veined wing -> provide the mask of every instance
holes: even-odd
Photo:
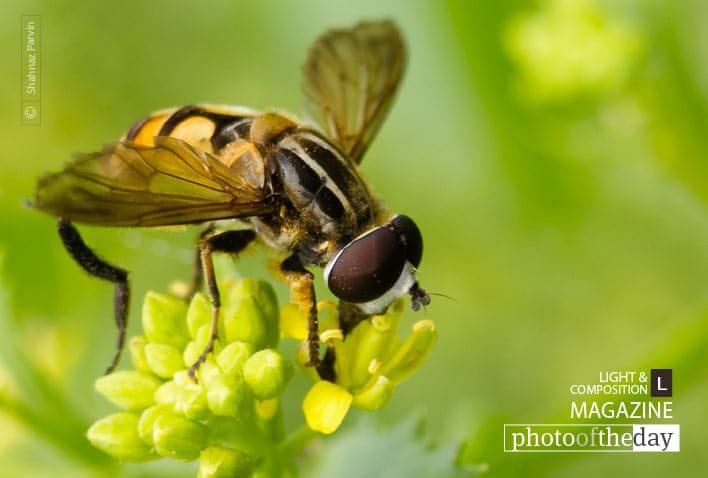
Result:
[[[45,212],[78,222],[108,226],[159,226],[183,224],[266,214],[274,210],[274,206],[267,200],[262,169],[253,164],[253,157],[244,157],[243,163],[227,167],[214,156],[191,146],[182,140],[168,137],[156,137],[153,147],[124,141],[106,146],[102,152],[83,156],[71,163],[61,172],[44,176],[39,180],[34,207]]]
[[[355,162],[359,163],[363,154],[379,128],[389,108],[403,72],[405,60],[405,48],[400,32],[390,20],[376,23],[360,23],[351,30],[333,30],[318,38],[311,48],[304,66],[306,105],[307,113],[318,121],[332,140]]]

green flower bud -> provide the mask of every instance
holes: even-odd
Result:
[[[216,357],[216,362],[221,371],[226,375],[236,377],[234,376],[240,375],[244,365],[248,359],[254,352],[254,348],[252,344],[244,342],[233,342],[224,347],[223,349]]]
[[[182,356],[184,365],[190,368],[199,359],[206,348],[211,337],[211,324],[205,324],[199,328],[196,334],[195,340],[189,342],[184,349]],[[221,341],[218,339],[214,342],[212,352],[214,355],[219,353],[222,348]],[[207,355],[208,359],[212,355]]]
[[[231,302],[231,307],[227,307],[225,317],[232,316],[236,313],[239,306],[239,300],[248,297],[252,297],[260,310],[261,318],[263,321],[264,333],[263,342],[261,343],[250,340],[238,339],[233,339],[254,343],[258,349],[269,347],[276,347],[280,339],[279,320],[279,309],[276,295],[271,285],[265,281],[250,279],[244,279],[237,282],[229,292],[229,298]],[[230,342],[233,340],[226,340]]]
[[[196,459],[207,442],[208,433],[205,426],[174,414],[162,414],[154,421],[153,428],[153,439],[155,450],[160,456],[169,457],[184,461],[190,461]]]
[[[182,414],[187,418],[191,420],[200,420],[205,419],[208,415],[206,392],[202,383],[195,383],[189,379],[181,383],[177,383],[176,394],[176,399],[174,403],[174,411]]]
[[[182,355],[183,362],[184,366],[189,367],[196,363],[199,358],[203,352],[205,348],[205,346],[194,340],[188,343],[185,348]]]
[[[264,349],[252,355],[246,362],[243,369],[243,378],[250,388],[256,398],[263,400],[277,397],[285,387],[293,374],[292,366],[288,360],[284,358],[280,352],[274,349]]]
[[[166,344],[182,349],[189,340],[189,336],[185,319],[187,307],[183,301],[175,297],[150,291],[146,294],[142,311],[142,321],[144,334],[150,342]]]
[[[217,446],[212,446],[201,451],[198,478],[247,478],[251,476],[256,463],[253,457],[242,452],[234,449]]]
[[[174,347],[170,345],[154,343],[149,343],[145,345],[144,350],[147,363],[151,371],[159,377],[167,379],[172,377],[175,373],[184,368],[182,357],[179,351]]]
[[[212,328],[211,324],[202,326],[197,332],[197,335],[194,341],[201,346],[202,353],[211,339]],[[214,343],[212,352],[216,355],[221,351],[222,347],[222,341],[217,337]]]
[[[172,405],[175,403],[177,396],[177,390],[178,386],[174,381],[170,380],[170,381],[164,383],[158,388],[156,390],[154,394],[154,401],[159,404],[167,404]]]
[[[227,343],[239,341],[252,343],[256,349],[261,349],[265,347],[267,342],[266,320],[264,313],[253,296],[247,296],[237,300],[235,304],[230,308],[232,312],[225,314],[224,321],[224,335]]]
[[[266,281],[246,278],[239,281],[235,284],[232,292],[237,297],[254,296],[258,303],[271,320],[277,320],[279,311],[277,297],[273,288],[270,283]]]
[[[353,407],[363,410],[371,411],[383,408],[388,402],[392,396],[395,386],[391,380],[383,376],[379,376],[372,380],[373,383],[362,391],[354,395],[352,403]]]
[[[208,388],[212,380],[222,375],[222,371],[217,365],[213,355],[208,355],[204,363],[200,367],[198,371],[198,376],[199,382]]]
[[[232,417],[238,419],[242,413],[248,401],[249,396],[246,384],[239,378],[229,376],[223,375],[216,375],[209,383],[206,394],[208,406],[214,415]]]
[[[187,324],[189,332],[192,338],[196,338],[197,332],[202,326],[211,324],[212,316],[212,306],[207,296],[199,292],[194,295],[191,301],[187,313]]]
[[[423,320],[413,324],[413,332],[403,343],[395,353],[378,371],[379,374],[388,377],[393,383],[398,384],[410,376],[424,363],[436,340],[436,332],[434,323],[429,320]]]
[[[155,402],[155,393],[161,383],[158,379],[151,375],[136,371],[119,371],[108,375],[103,376],[96,380],[95,385],[96,390],[104,396],[110,401],[118,406],[127,410],[138,410],[146,408]]]
[[[149,445],[154,445],[153,438],[153,429],[155,420],[160,416],[172,412],[172,407],[168,404],[156,404],[144,410],[139,419],[137,428],[140,438]]]
[[[157,458],[151,451],[151,447],[142,440],[138,434],[138,415],[125,412],[111,415],[103,418],[94,423],[87,432],[87,438],[95,447],[118,459],[129,462],[142,462]]]
[[[150,373],[152,372],[149,367],[147,361],[144,348],[147,343],[147,339],[141,335],[139,336],[135,336],[130,339],[128,346],[130,353],[132,363],[136,370],[141,372]]]

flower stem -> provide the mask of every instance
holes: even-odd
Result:
[[[284,460],[290,461],[295,459],[313,439],[317,437],[319,433],[309,428],[307,424],[303,424],[300,428],[291,434],[280,446],[280,453]]]

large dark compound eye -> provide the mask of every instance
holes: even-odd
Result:
[[[409,217],[402,215],[396,215],[390,222],[390,227],[399,235],[399,239],[404,246],[407,260],[416,268],[420,265],[423,251],[423,243],[421,234],[416,224]]]
[[[420,262],[422,254],[422,239],[416,225],[406,216],[396,216],[391,221],[368,232],[352,241],[334,258],[325,271],[325,277],[329,288],[336,296],[345,301],[353,303],[364,303],[372,301],[392,290],[402,276],[410,267],[406,265],[407,261],[415,268]]]
[[[354,240],[343,249],[334,260],[328,271],[327,281],[330,289],[336,296],[345,301],[355,303],[361,303],[371,301],[382,295],[395,284],[403,269],[406,260],[405,249],[401,247],[395,233],[384,226],[380,226]]]

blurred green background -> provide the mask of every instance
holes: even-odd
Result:
[[[405,313],[411,323],[424,315],[437,322],[440,339],[424,369],[398,389],[390,405],[376,416],[382,447],[364,456],[353,446],[336,446],[356,431],[363,414],[350,414],[345,429],[322,442],[306,459],[304,476],[359,476],[357,465],[396,462],[398,448],[386,441],[386,428],[422,416],[428,440],[445,446],[466,468],[493,476],[695,476],[708,465],[704,447],[708,417],[708,107],[708,3],[700,1],[326,1],[105,2],[5,0],[0,6],[3,64],[0,127],[0,251],[3,260],[0,311],[0,476],[193,476],[195,467],[165,462],[118,468],[83,441],[86,424],[114,409],[92,390],[113,352],[112,287],[84,275],[63,251],[51,218],[21,206],[32,195],[37,176],[60,168],[76,151],[90,152],[119,137],[135,120],[156,109],[200,102],[283,108],[299,114],[302,102],[300,67],[310,43],[325,30],[366,19],[393,18],[404,32],[409,50],[408,70],[393,109],[361,166],[375,191],[396,211],[413,216],[424,233],[426,250],[419,278],[426,290],[453,298],[436,297],[424,313]],[[682,425],[680,454],[503,454],[502,423],[568,423],[571,383],[596,383],[599,371],[674,368],[674,422]],[[146,289],[165,290],[171,280],[189,277],[195,229],[184,232],[82,228],[86,240],[105,256],[131,270],[134,288],[131,332],[139,331],[139,304]],[[42,126],[20,126],[19,15],[41,14]],[[239,260],[238,272],[251,277],[273,278],[266,265],[273,255],[261,248]],[[306,385],[303,379],[291,386],[287,424],[300,423],[299,404]],[[282,300],[288,296],[284,285],[278,284]]]

